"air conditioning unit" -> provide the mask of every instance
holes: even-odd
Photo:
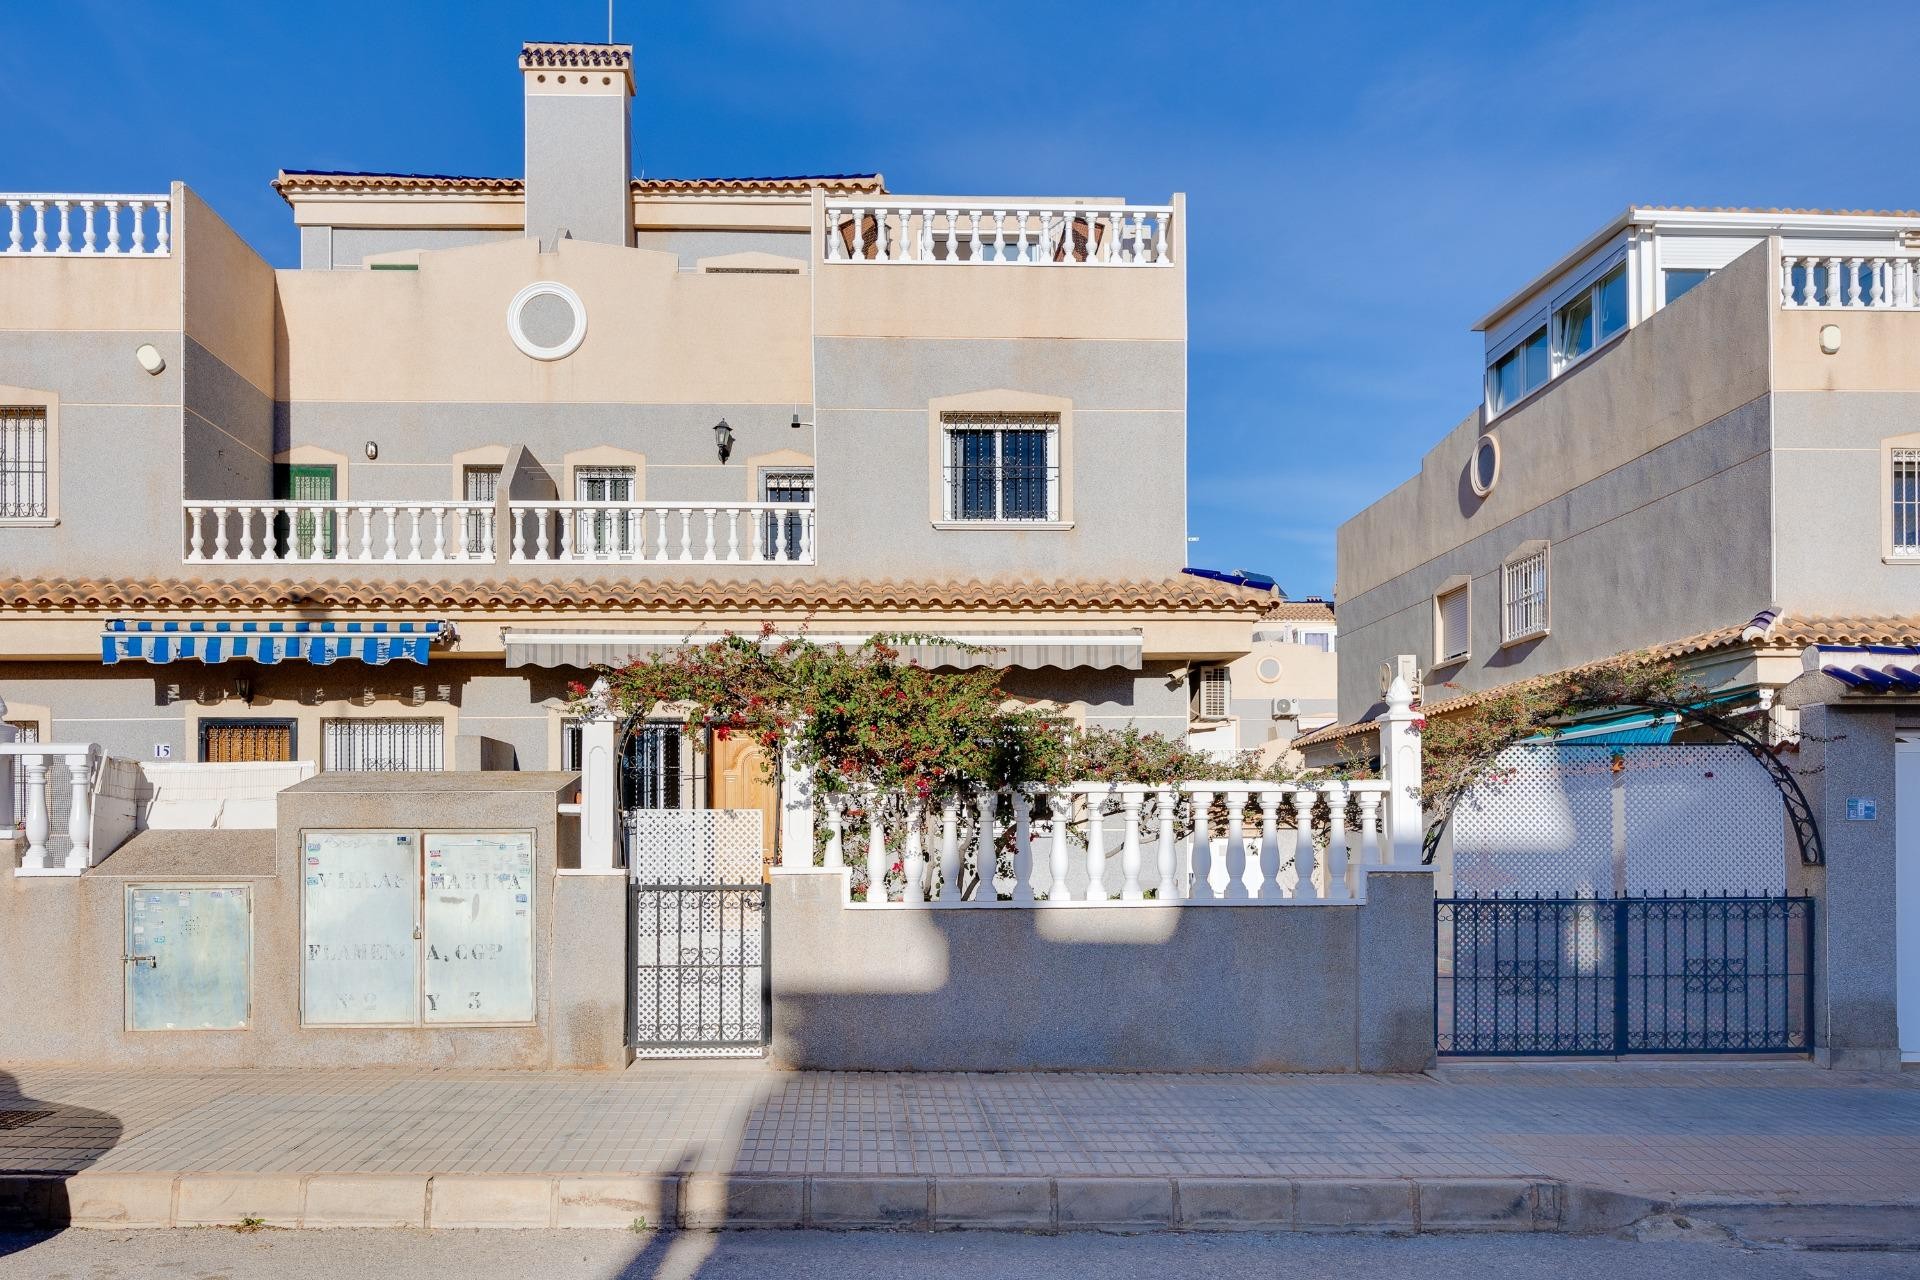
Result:
[[[1272,699],[1271,708],[1271,715],[1273,719],[1278,720],[1298,718],[1300,711],[1300,700],[1295,698],[1280,697]]]

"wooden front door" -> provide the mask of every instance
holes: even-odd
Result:
[[[776,841],[779,828],[779,790],[777,782],[768,778],[763,766],[766,756],[760,744],[743,735],[733,734],[722,740],[716,736],[712,746],[709,791],[709,807],[717,809],[758,809],[762,815],[762,867],[772,866],[776,855]]]

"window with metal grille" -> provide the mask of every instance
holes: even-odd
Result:
[[[1502,643],[1545,634],[1548,628],[1548,548],[1542,545],[1506,562],[1502,570]]]
[[[46,519],[49,515],[49,447],[46,409],[40,407],[0,407],[0,519]]]
[[[945,519],[949,521],[1044,522],[1060,519],[1058,447],[1059,420],[1057,415],[948,414],[941,417],[946,435],[945,489]]]
[[[1224,666],[1202,668],[1198,675],[1198,685],[1196,703],[1196,712],[1199,718],[1214,720],[1229,718],[1231,707],[1231,686],[1229,669]]]
[[[634,532],[640,517],[637,511],[612,509],[579,512],[574,549],[585,556],[629,554],[635,541]],[[633,504],[636,491],[636,468],[629,466],[596,466],[575,468],[575,501]]]
[[[364,719],[335,719],[323,721],[323,769],[330,771],[437,771],[443,768],[444,724],[440,719],[412,718],[372,718]]]
[[[1920,557],[1920,449],[1893,449],[1891,461],[1892,492],[1891,499],[1892,555],[1903,557]]]
[[[684,733],[682,725],[661,723],[636,725],[622,746],[619,763],[621,808],[676,809],[682,807]],[[575,772],[581,768],[582,722],[568,719],[562,723],[560,769]]]
[[[463,472],[463,496],[465,500],[492,503],[496,500],[502,468],[497,466],[466,466]],[[468,555],[473,557],[490,556],[494,548],[494,513],[491,509],[483,511],[469,511],[466,516],[465,538]]]
[[[1457,661],[1467,656],[1470,651],[1469,587],[1464,583],[1438,595],[1435,602],[1437,635],[1436,640],[1436,661],[1443,663]]]
[[[202,763],[283,762],[295,760],[295,721],[288,719],[223,719],[201,721],[199,731],[199,758]]]
[[[796,561],[804,553],[805,522],[801,512],[769,513],[765,516],[764,544],[768,558],[782,558]],[[763,501],[810,504],[814,502],[814,474],[811,468],[765,472],[762,481]]]

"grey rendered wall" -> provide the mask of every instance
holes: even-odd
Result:
[[[795,1069],[1417,1071],[1432,1063],[1432,876],[1423,872],[1371,876],[1370,901],[1356,906],[1265,907],[865,910],[842,906],[843,872],[776,873],[772,883],[773,1060]]]
[[[810,271],[811,236],[805,231],[769,231],[638,230],[635,234],[636,247],[677,253],[682,270],[694,270],[699,259],[749,252],[765,253],[795,259],[794,264],[803,275]]]
[[[461,228],[371,228],[309,226],[301,228],[301,269],[364,269],[364,259],[370,255],[421,250],[443,250],[521,238],[523,234],[519,229]]]
[[[11,578],[47,577],[177,575],[181,556],[169,536],[180,529],[183,338],[178,331],[83,332],[0,330],[0,382],[59,394],[59,525],[48,528],[10,527],[0,530],[0,572]],[[132,353],[144,342],[159,348],[168,366],[157,376],[142,371]]]
[[[1789,890],[1815,896],[1816,1044],[1835,1067],[1890,1069],[1899,1068],[1895,875],[1895,710],[1815,705],[1801,709],[1802,757],[1793,767],[1812,804],[1825,848],[1825,866],[1807,867],[1789,857]],[[1853,795],[1877,801],[1878,817],[1873,821],[1848,821],[1846,804]]]
[[[1083,706],[1086,727],[1120,728],[1131,722],[1143,730],[1179,737],[1187,731],[1189,703],[1185,680],[1169,681],[1169,675],[1179,664],[1148,661],[1140,672],[1123,669],[1074,669],[1008,670],[1001,673],[1002,687],[1010,696],[1050,700]]]
[[[1430,681],[1476,689],[1745,621],[1773,600],[1769,548],[1770,470],[1768,405],[1764,396],[1504,522],[1477,531],[1457,546],[1364,593],[1340,601],[1339,703],[1342,720],[1356,719],[1378,700],[1378,664],[1404,652],[1418,655]],[[1521,544],[1537,538],[1550,541],[1549,636],[1504,648],[1500,644],[1500,565]],[[1471,655],[1467,661],[1435,669],[1432,594],[1458,574],[1472,577]]]
[[[819,337],[815,344],[821,529],[855,527],[869,532],[833,562],[836,570],[863,576],[921,578],[961,569],[970,577],[1154,577],[1176,572],[1185,561],[1185,343],[1072,339],[947,339]],[[937,398],[998,388],[1069,398],[1073,403],[1073,520],[1071,530],[939,530],[930,521],[929,401]]]
[[[1778,599],[1793,611],[1814,614],[1908,614],[1920,608],[1920,564],[1884,562],[1883,541],[1890,497],[1883,473],[1883,439],[1920,432],[1920,391],[1778,391],[1772,396],[1776,452],[1774,462],[1778,491],[1774,552],[1778,565]]]
[[[549,243],[561,228],[577,239],[617,245],[632,243],[628,105],[624,94],[570,95],[532,92],[530,84],[525,104],[527,233]]]
[[[280,797],[280,830],[271,856],[217,846],[182,869],[134,871],[112,857],[79,879],[18,879],[8,871],[0,879],[0,1059],[13,1062],[147,1065],[165,1069],[259,1067],[437,1066],[479,1068],[619,1067],[625,1063],[625,885],[621,878],[557,875],[562,842],[554,803],[573,789],[575,774],[523,775],[517,790],[502,790],[498,774],[365,775],[362,793],[316,791],[310,782]],[[299,1025],[301,828],[401,827],[534,830],[536,851],[535,1026],[485,1028],[303,1028]],[[252,1026],[244,1031],[130,1032],[123,1028],[124,891],[129,883],[247,882],[253,893]],[[427,779],[424,789],[408,790],[409,779]]]

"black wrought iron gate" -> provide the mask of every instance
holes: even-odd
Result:
[[[700,884],[634,882],[633,886],[631,1032],[636,1052],[679,1050],[694,1054],[754,1051],[767,1043],[770,1025],[769,922],[766,886],[760,883]]]
[[[1436,1047],[1441,1055],[1499,1056],[1806,1052],[1811,1046],[1813,983],[1813,900],[1805,897],[1646,897],[1611,898],[1454,898],[1437,900]]]

